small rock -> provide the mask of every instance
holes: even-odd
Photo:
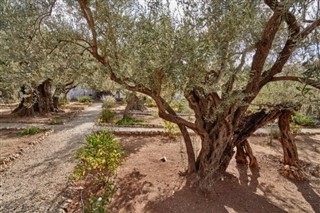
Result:
[[[62,208],[59,208],[58,211],[58,213],[66,213],[66,210]]]
[[[311,181],[316,181],[318,179],[316,177],[311,175],[310,180]]]
[[[160,161],[165,162],[167,162],[167,160],[166,156],[163,156],[160,160]]]
[[[285,165],[284,168],[286,170],[290,170],[290,166],[289,165]]]

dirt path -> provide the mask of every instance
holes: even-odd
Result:
[[[85,136],[93,130],[94,126],[94,122],[98,117],[101,110],[101,104],[95,103],[79,114],[77,118],[62,126],[55,128],[55,132],[43,141],[24,153],[21,157],[14,162],[8,170],[0,174],[0,212],[6,213],[21,212],[28,212],[32,213],[39,212],[54,212],[61,199],[61,192],[65,189],[67,180],[75,165],[73,154],[81,145]]]

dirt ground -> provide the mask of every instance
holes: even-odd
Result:
[[[1,106],[0,109],[0,123],[31,123],[46,124],[50,122],[52,120],[60,120],[63,122],[65,122],[74,117],[79,111],[83,110],[89,106],[88,104],[84,104],[77,102],[70,102],[70,103],[62,107],[61,108],[62,111],[43,116],[39,115],[32,117],[18,117],[11,113],[16,107],[19,104],[13,104],[6,106]]]
[[[184,177],[178,174],[183,172],[186,165],[186,158],[183,143],[160,137],[135,137],[119,138],[128,154],[125,164],[121,167],[117,180],[118,190],[114,198],[111,212],[153,212],[157,213],[180,212],[202,212],[296,212],[320,212],[320,140],[320,135],[316,136],[309,136],[297,137],[297,144],[301,159],[306,162],[306,170],[311,181],[305,182],[300,182],[287,179],[279,174],[277,170],[281,167],[282,152],[279,142],[275,141],[272,147],[267,145],[267,139],[262,137],[251,137],[250,141],[260,166],[260,170],[252,170],[243,166],[237,166],[233,159],[225,175],[213,185],[211,193],[205,194],[193,188],[188,187]],[[167,162],[159,161],[163,156],[167,158]],[[199,142],[194,139],[195,144]]]
[[[117,137],[127,154],[126,160],[119,170],[116,182],[118,189],[110,208],[110,212],[131,213],[153,212],[158,213],[180,213],[233,212],[307,212],[320,212],[320,135],[313,136],[298,136],[296,140],[300,158],[305,164],[305,169],[310,181],[300,182],[288,179],[280,175],[277,170],[281,168],[282,152],[280,143],[275,140],[272,146],[267,145],[268,141],[266,137],[250,137],[251,145],[260,166],[260,170],[251,170],[244,166],[238,166],[233,159],[226,174],[211,187],[211,193],[204,193],[186,184],[186,179],[182,174],[185,170],[187,162],[184,145],[180,138],[176,140],[158,136],[154,137],[141,136],[137,137]],[[16,144],[12,147],[1,144],[1,157],[6,154],[9,150],[13,152],[19,151],[28,144],[27,140],[19,138],[15,141],[12,132],[0,132],[2,142],[11,137],[9,145]],[[200,147],[199,140],[194,137],[193,142],[197,153]],[[166,162],[160,161],[162,157],[166,157]]]
[[[18,136],[18,133],[22,131],[23,130],[11,129],[0,129],[0,148],[1,146],[0,153],[0,166],[6,163],[7,163],[8,160],[12,161],[13,160],[23,153],[24,150],[33,145],[41,138],[43,137],[44,133],[44,132],[32,135]]]

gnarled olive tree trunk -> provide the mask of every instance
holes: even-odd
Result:
[[[23,97],[19,105],[18,106],[12,113],[16,114],[20,116],[33,116],[37,113],[44,115],[49,114],[55,111],[53,100],[51,92],[51,81],[52,80],[48,79],[41,84],[37,86],[35,90],[27,92],[26,91],[25,87],[21,87],[21,91],[23,95]]]
[[[279,117],[278,124],[280,131],[281,136],[280,140],[283,150],[283,155],[284,159],[283,160],[285,165],[287,165],[299,167],[299,159],[296,145],[293,137],[290,130],[290,123],[292,112],[288,110],[283,110],[280,116]]]
[[[135,93],[130,93],[127,98],[127,104],[123,114],[123,118],[130,117],[129,114],[130,111],[133,110],[142,111],[146,111],[147,108],[144,105],[144,101],[140,99],[139,98]]]

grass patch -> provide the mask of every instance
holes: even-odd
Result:
[[[93,99],[89,96],[82,96],[78,98],[78,102],[83,103],[92,103],[93,101]]]
[[[33,127],[30,127],[21,131],[17,133],[19,137],[20,136],[31,135],[37,134],[46,130],[42,129],[41,129],[37,127],[31,126]]]
[[[317,121],[314,117],[302,114],[303,113],[296,113],[293,117],[293,119],[294,123],[301,126],[312,127],[316,127],[317,123]]]
[[[125,117],[127,118],[122,118],[122,119],[117,121],[116,124],[119,125],[130,125],[139,124],[146,123],[146,121],[142,120],[129,117]]]
[[[102,113],[98,121],[100,123],[108,123],[113,122],[115,115],[115,113],[107,109],[103,109]]]
[[[62,125],[63,123],[64,122],[60,119],[53,119],[49,121],[48,124],[51,125]]]

